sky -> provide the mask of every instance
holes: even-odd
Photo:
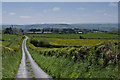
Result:
[[[89,23],[117,23],[118,21],[118,3],[116,2],[3,2],[2,5],[2,23],[5,24],[49,24],[64,23],[68,24]]]
[[[120,0],[2,0],[2,2],[118,2]]]

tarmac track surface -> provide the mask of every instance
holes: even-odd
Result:
[[[21,64],[20,64],[18,72],[15,80],[23,80],[21,79],[30,80],[52,80],[52,77],[51,77],[42,70],[33,59],[30,54],[28,50],[27,49],[26,45],[26,41],[28,38],[26,35],[26,39],[23,40],[22,49],[22,57]]]

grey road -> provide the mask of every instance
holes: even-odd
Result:
[[[26,41],[28,38],[26,35],[26,39],[23,40],[22,49],[22,58],[21,63],[19,67],[18,74],[17,72],[16,80],[21,78],[30,79],[35,79],[33,80],[37,79],[41,79],[39,80],[44,79],[48,79],[48,80],[53,78],[51,77],[42,70],[33,59],[30,54],[28,50],[27,49],[26,45]]]

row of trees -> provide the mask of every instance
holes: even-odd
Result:
[[[19,30],[15,28],[9,27],[11,28],[7,28],[3,30],[3,34],[12,34],[23,33],[25,31],[21,29]]]
[[[30,29],[29,31],[35,32],[39,32],[39,31],[43,33],[44,32],[49,32],[56,33],[60,33],[67,34],[65,33],[74,34],[81,32],[83,33],[90,32],[89,30],[76,28],[73,29],[69,28],[64,29],[54,28],[45,28],[41,29]]]

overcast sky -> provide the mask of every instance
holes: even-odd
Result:
[[[3,19],[2,23],[5,24],[36,24],[53,23],[66,23],[70,24],[81,23],[117,23],[118,21],[118,3],[116,2],[3,2],[2,5],[2,15]]]

